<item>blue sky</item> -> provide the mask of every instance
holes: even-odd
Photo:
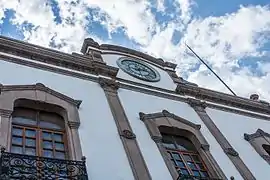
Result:
[[[147,0],[143,1],[131,0],[79,0],[73,1],[59,0],[0,0],[0,34],[6,36],[66,52],[79,51],[85,37],[91,37],[100,43],[111,43],[136,49],[178,64],[177,73],[186,79],[208,88],[225,91],[224,87],[217,81],[215,77],[190,54],[184,46],[184,42],[186,42],[218,72],[228,84],[240,95],[247,96],[251,93],[255,92],[268,99],[270,94],[270,87],[268,83],[270,79],[270,57],[270,5],[268,0],[230,0],[226,1],[216,0]],[[243,90],[242,84],[247,85]]]

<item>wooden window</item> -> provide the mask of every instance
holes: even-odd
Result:
[[[11,152],[20,154],[40,156],[45,157],[63,159],[67,159],[67,144],[65,138],[65,134],[64,121],[62,117],[54,113],[49,113],[47,112],[34,110],[26,108],[15,108],[13,115],[12,124]]]
[[[168,154],[168,156],[173,163],[175,167],[179,174],[188,175],[199,177],[209,177],[209,175],[207,169],[205,165],[191,141],[184,137],[179,136],[175,136],[164,134],[162,136],[163,139],[162,142]]]

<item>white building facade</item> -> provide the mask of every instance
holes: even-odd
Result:
[[[3,179],[57,179],[124,180],[165,180],[188,179],[203,179],[268,180],[267,174],[270,170],[270,107],[268,103],[261,101],[254,95],[247,99],[202,88],[177,76],[175,72],[176,65],[134,50],[118,46],[104,44],[100,45],[92,39],[85,39],[80,53],[68,54],[0,36],[0,144],[2,148],[0,176]]]

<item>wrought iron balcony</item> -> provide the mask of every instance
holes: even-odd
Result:
[[[85,162],[85,158],[81,161],[77,161],[65,160],[33,156],[17,154],[5,152],[4,149],[1,149],[0,168],[0,179],[3,180],[26,180],[24,179],[33,180],[88,180],[87,172]]]
[[[176,179],[179,180],[223,180],[221,179],[214,178],[204,177],[199,177],[188,175],[181,175]]]

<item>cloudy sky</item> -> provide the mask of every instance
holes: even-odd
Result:
[[[22,0],[0,0],[0,34],[6,36],[66,52],[79,51],[85,37],[91,37],[100,43],[111,43],[136,49],[178,64],[177,74],[204,87],[229,93],[224,87],[187,49],[184,45],[186,41],[223,79],[238,95],[248,97],[252,93],[257,93],[264,99],[270,100],[270,0],[140,0]]]

